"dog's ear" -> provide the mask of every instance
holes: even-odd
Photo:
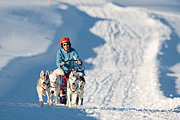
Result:
[[[49,76],[49,73],[47,69],[46,74],[46,76]]]
[[[78,77],[77,73],[75,72],[74,71],[73,76]]]
[[[44,71],[42,70],[40,74],[41,77],[44,77]]]

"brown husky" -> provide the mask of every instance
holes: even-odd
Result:
[[[42,108],[44,104],[43,97],[43,96],[47,95],[47,106],[49,106],[50,100],[50,86],[49,73],[47,70],[45,75],[43,69],[40,74],[40,76],[38,80],[37,81],[37,86],[36,87],[39,99],[40,105]]]

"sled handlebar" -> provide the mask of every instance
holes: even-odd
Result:
[[[85,70],[83,63],[80,65],[78,64],[76,65],[72,64],[74,65],[71,65],[70,69],[72,69],[74,67],[77,69]],[[77,60],[71,59],[73,60],[69,60],[65,61],[65,63],[70,62],[79,61]],[[81,68],[80,66],[81,66],[83,67]]]
[[[77,60],[72,60],[74,59],[65,61],[65,63],[69,62],[70,61],[79,61]]]

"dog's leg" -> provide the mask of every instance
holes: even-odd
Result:
[[[53,100],[54,105],[57,105],[57,93],[55,93],[54,96],[54,102]]]
[[[52,98],[51,100],[52,95],[50,91],[50,105],[52,105]]]
[[[68,102],[68,97],[66,93],[66,108],[67,108],[69,103]]]
[[[77,94],[75,92],[72,96],[72,106],[77,107],[76,104]]]
[[[46,91],[47,97],[47,106],[49,106],[50,102],[50,91]]]
[[[83,105],[83,96],[81,99],[81,105]]]
[[[68,97],[66,95],[66,109],[68,106],[69,102],[68,101]]]
[[[68,98],[69,108],[72,108],[71,97],[69,93]]]
[[[79,101],[79,105],[78,103],[79,106],[83,105],[83,98],[84,92],[83,90],[80,94]]]
[[[79,95],[77,95],[76,103],[78,106],[79,100]]]
[[[53,107],[55,104],[55,94],[53,94],[53,98],[52,96],[53,100],[51,104]]]
[[[39,101],[41,107],[43,107],[44,103],[43,102],[43,96],[42,98],[43,91],[38,85],[36,89],[37,89],[37,90]]]
[[[78,102],[78,106],[81,106],[81,97],[82,99],[81,93],[79,93]]]
[[[67,97],[68,101],[67,102],[69,106],[69,108],[73,107],[71,105],[70,97],[70,93],[68,92],[67,92]]]
[[[66,108],[68,108],[69,102],[68,92],[67,94],[66,92]],[[68,91],[68,90],[67,89],[67,91]]]
[[[44,104],[42,94],[38,94],[39,98],[40,105],[42,108]]]
[[[43,107],[44,106],[44,102],[42,101],[40,101],[40,106]]]
[[[60,92],[60,88],[58,86],[56,94],[56,103],[57,105],[59,101],[58,97],[59,98],[58,96]]]

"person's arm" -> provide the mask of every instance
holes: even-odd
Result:
[[[74,48],[73,53],[73,58],[76,60],[80,60],[79,56],[76,50]]]
[[[78,54],[76,50],[74,50],[74,52],[73,57],[76,58],[74,59],[78,61],[77,62],[80,66],[82,63],[82,61],[80,59]]]
[[[62,55],[59,49],[57,52],[56,61],[56,65],[59,69],[62,61]]]

